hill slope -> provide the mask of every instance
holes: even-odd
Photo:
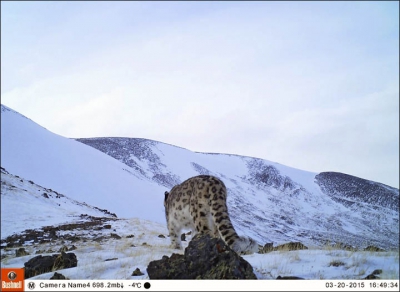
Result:
[[[200,174],[215,175],[224,181],[228,189],[228,207],[233,223],[239,234],[245,234],[254,238],[261,244],[268,242],[280,243],[291,241],[300,241],[307,245],[324,245],[328,242],[338,242],[359,247],[373,245],[387,249],[398,247],[399,224],[398,219],[398,208],[399,190],[377,183],[337,173],[313,173],[295,169],[262,159],[235,155],[196,153],[182,148],[151,140],[127,138],[68,139],[50,132],[14,111],[2,105],[1,112],[1,166],[11,173],[32,181],[42,186],[56,190],[72,199],[110,211],[120,217],[145,219],[165,224],[163,201],[164,191],[189,177]]]
[[[116,213],[118,217],[138,217],[160,222],[164,222],[163,205],[159,203],[162,196],[164,188],[150,181],[124,164],[97,150],[76,141],[60,136],[49,131],[16,112],[2,105],[1,110],[1,166],[11,173],[32,181],[44,187],[53,189],[69,197]],[[150,212],[143,205],[152,206],[155,212]]]
[[[19,176],[10,174],[7,170],[1,167],[1,237],[3,238],[11,235],[20,233],[28,228],[37,228],[43,226],[77,221],[84,214],[88,216],[116,218],[116,215],[107,211],[69,198],[61,194],[54,190],[43,187],[31,181],[27,181]]]
[[[356,246],[364,245],[368,242],[383,247],[398,247],[398,205],[399,191],[386,185],[339,173],[312,173],[288,167],[262,159],[233,155],[197,153],[175,146],[151,140],[134,138],[83,138],[77,140],[93,147],[109,155],[131,167],[141,174],[168,189],[189,177],[200,174],[209,174],[222,178],[229,190],[228,206],[235,224],[241,232],[247,233],[262,242],[270,240],[276,242],[294,240],[309,243],[323,243],[327,241],[340,242]]]

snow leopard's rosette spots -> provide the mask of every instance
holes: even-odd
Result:
[[[171,240],[171,246],[174,248],[181,248],[181,242],[180,235],[183,229],[189,229],[193,231],[193,236],[197,233],[209,234],[214,237],[220,237],[234,250],[239,254],[250,254],[258,251],[258,244],[251,238],[238,236],[231,222],[228,211],[226,201],[227,192],[224,183],[219,179],[213,176],[205,175],[202,175],[190,178],[182,183],[173,187],[170,192],[165,192],[164,202],[166,218]]]

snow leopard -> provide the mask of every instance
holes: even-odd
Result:
[[[208,234],[213,237],[219,237],[238,254],[250,254],[258,251],[258,245],[254,239],[248,237],[238,236],[231,222],[229,215],[226,201],[227,197],[227,190],[225,185],[219,178],[209,175],[199,175],[188,179],[172,188],[170,192],[166,191],[164,202],[165,212],[172,248],[181,249],[181,239],[180,235],[183,229],[192,230],[192,239],[197,233]]]

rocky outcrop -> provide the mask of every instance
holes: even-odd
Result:
[[[131,277],[132,276],[140,276],[144,275],[140,270],[139,268],[136,268],[132,273]]]
[[[247,164],[250,176],[249,181],[253,184],[261,188],[266,187],[271,187],[281,191],[286,191],[290,194],[294,194],[296,189],[300,189],[300,186],[295,183],[291,178],[280,174],[279,170],[275,167],[271,165],[266,163],[261,159],[253,158],[248,161]]]
[[[66,277],[62,274],[55,272],[54,275],[49,279],[52,280],[68,280],[70,279]]]
[[[385,250],[375,246],[369,246],[365,248],[364,247],[364,251],[379,252],[384,252]]]
[[[176,175],[166,170],[166,165],[162,163],[160,157],[152,150],[152,146],[159,144],[159,142],[146,139],[132,138],[102,137],[104,138],[80,138],[75,140],[97,149],[106,154],[122,162],[133,169],[138,173],[168,188],[171,188],[177,184],[181,183],[181,179]],[[149,176],[143,168],[137,161],[146,161],[148,168],[152,171],[153,175]]]
[[[285,251],[300,250],[304,250],[308,249],[308,247],[304,245],[300,242],[291,242],[287,243],[284,244],[280,245],[279,245],[273,248],[274,251],[284,250]]]
[[[369,275],[362,279],[367,279],[365,280],[372,279],[380,279],[380,277],[376,276],[382,274],[382,269],[377,269],[375,270]]]
[[[29,253],[24,249],[26,248],[18,248],[20,249],[16,250],[16,257],[20,257],[22,256],[29,255]]]
[[[197,234],[190,242],[183,255],[173,253],[171,257],[165,256],[160,260],[150,262],[147,268],[147,272],[150,279],[257,279],[254,273],[251,265],[225,244],[223,240],[219,238],[212,238],[207,235]]]
[[[299,277],[295,276],[279,276],[275,279],[280,280],[303,280],[304,278]]]
[[[257,253],[263,254],[273,251],[273,243],[267,243],[262,247],[263,246],[259,246],[259,252]]]
[[[105,222],[114,221],[119,220],[115,218],[101,217],[96,217],[83,214],[79,217],[85,221],[63,224],[56,226],[46,226],[34,229],[28,229],[20,233],[17,233],[0,240],[0,244],[9,248],[22,246],[26,244],[26,242],[32,241],[36,244],[37,243],[41,244],[50,242],[54,240],[60,240],[73,242],[77,242],[86,238],[74,236],[69,233],[60,234],[60,231],[68,231],[80,229],[85,230],[96,230],[109,229],[108,224],[104,225]],[[91,240],[100,241],[105,238],[100,236],[96,238],[90,238]],[[120,236],[112,233],[110,236],[120,240]],[[68,251],[72,250],[70,247]]]
[[[273,243],[267,243],[262,247],[261,245],[259,248],[259,253],[262,254],[263,254],[274,251],[285,251],[300,250],[304,250],[309,248],[300,242],[289,242],[287,243],[273,247]]]
[[[316,182],[320,187],[322,191],[336,201],[348,207],[356,206],[367,203],[375,207],[386,208],[398,212],[399,208],[399,190],[389,186],[342,173],[336,172],[322,172],[315,176]]]
[[[44,256],[40,255],[35,257],[24,263],[25,269],[25,278],[29,278],[45,273],[53,271],[67,268],[76,267],[77,265],[77,259],[75,253],[67,253],[63,252],[60,254],[55,254],[51,256]]]

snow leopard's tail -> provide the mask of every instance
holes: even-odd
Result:
[[[230,219],[227,207],[226,200],[227,193],[226,188],[222,181],[217,179],[216,184],[222,184],[222,188],[220,188],[218,192],[213,192],[212,188],[208,191],[212,198],[211,203],[211,211],[215,226],[216,230],[214,232],[216,236],[218,231],[220,236],[228,246],[230,246],[233,250],[239,254],[251,254],[257,252],[259,248],[257,242],[253,239],[249,237],[239,236],[234,228]]]

